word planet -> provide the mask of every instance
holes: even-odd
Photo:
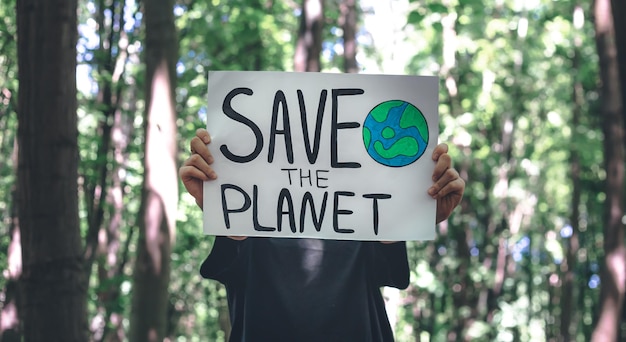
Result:
[[[406,101],[398,100],[390,100],[379,104],[370,111],[363,124],[363,139],[367,153],[377,162],[388,167],[402,167],[417,161],[424,153],[428,144],[429,134],[426,119],[419,109]]]

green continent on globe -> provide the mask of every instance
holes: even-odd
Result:
[[[381,141],[376,141],[374,144],[374,148],[381,157],[385,159],[391,159],[397,156],[403,155],[411,157],[416,155],[419,151],[419,147],[417,141],[413,138],[409,137],[405,137],[400,139],[395,143],[388,149],[385,149]]]
[[[390,139],[394,137],[395,135],[395,131],[394,129],[390,127],[387,127],[383,129],[382,134],[383,138],[388,139]]]

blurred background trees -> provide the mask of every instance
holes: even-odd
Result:
[[[187,142],[205,122],[207,74],[209,70],[293,70],[431,75],[440,77],[440,140],[449,143],[456,168],[468,182],[463,203],[450,219],[438,225],[436,241],[410,242],[411,284],[407,291],[384,290],[397,341],[608,341],[626,337],[624,294],[626,286],[626,253],[624,247],[624,148],[626,144],[624,6],[620,1],[474,0],[290,0],[170,1],[103,0],[67,1],[0,0],[0,250],[0,309],[0,341],[33,340],[31,328],[66,341],[54,331],[63,321],[46,326],[37,318],[48,304],[76,316],[77,340],[102,341],[148,340],[223,341],[228,338],[229,324],[224,287],[199,277],[198,267],[211,248],[212,238],[202,234],[201,213],[170,172],[188,156]],[[154,119],[173,129],[155,140],[164,144],[158,157],[151,155]],[[68,279],[76,285],[60,287],[63,298],[34,288],[41,285],[50,291]],[[167,105],[158,105],[161,114],[152,112],[156,93],[158,100],[174,99]],[[155,172],[169,172],[169,178],[154,180]],[[158,260],[161,277],[151,278]],[[75,130],[77,141],[62,137]],[[78,44],[69,44],[75,27]],[[153,200],[167,193],[163,202]]]

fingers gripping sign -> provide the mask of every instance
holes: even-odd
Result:
[[[437,200],[437,224],[449,217],[453,210],[457,207],[461,200],[465,189],[465,181],[461,178],[459,174],[452,166],[452,162],[451,158],[448,154],[448,146],[445,144],[439,144],[432,153],[432,158],[435,162],[435,166],[432,177],[433,184],[428,190],[428,194],[433,198]]]
[[[214,161],[213,157],[207,146],[211,141],[211,137],[206,129],[197,129],[195,137],[191,139],[190,146],[191,155],[184,162],[179,171],[179,175],[186,189],[194,198],[198,206],[203,207],[203,182],[216,179],[217,175],[211,166]]]

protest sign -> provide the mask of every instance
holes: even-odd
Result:
[[[432,184],[433,163],[431,156],[438,140],[438,81],[436,77],[412,76],[273,72],[238,72],[214,71],[209,73],[208,88],[207,128],[212,137],[209,147],[215,159],[213,166],[219,178],[204,183],[204,233],[212,235],[284,237],[389,241],[434,239],[436,203],[426,192]]]

